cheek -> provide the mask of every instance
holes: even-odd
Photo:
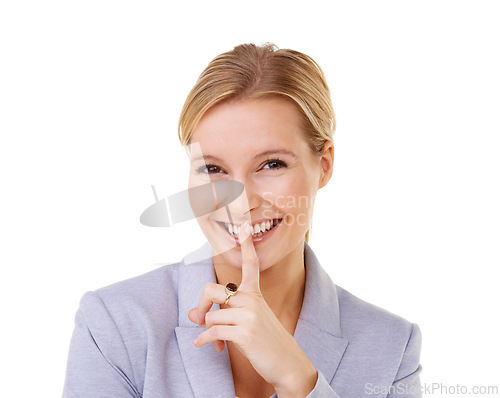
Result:
[[[264,216],[274,216],[276,208],[283,217],[284,215],[284,224],[288,226],[301,231],[301,233],[308,229],[312,220],[314,200],[314,191],[301,188],[294,191],[290,189],[281,194],[275,194],[272,198],[274,211],[269,210],[268,214],[264,213]]]
[[[218,212],[214,212],[207,216],[199,217],[197,219],[198,224],[203,234],[214,250],[214,255],[225,253],[222,257],[230,256],[226,258],[233,260],[234,261],[235,256],[234,251],[236,245],[231,242],[223,235],[224,233],[211,217]]]
[[[204,233],[209,232],[211,227],[209,221],[208,216],[202,216],[200,217],[196,217],[196,220],[200,228]]]
[[[296,178],[285,184],[276,184],[271,195],[267,196],[272,200],[273,205],[285,212],[294,213],[311,213],[316,191],[312,185],[310,180],[304,177],[302,178]]]

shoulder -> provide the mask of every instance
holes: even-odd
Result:
[[[116,330],[139,333],[150,332],[158,328],[162,329],[175,327],[178,323],[179,307],[179,281],[186,272],[191,279],[198,279],[194,277],[203,274],[202,270],[209,268],[210,264],[211,246],[207,242],[203,246],[189,253],[179,261],[169,264],[135,277],[131,278],[85,293],[81,300],[79,309],[89,324],[111,328],[110,322]]]
[[[348,339],[352,350],[358,351],[359,355],[366,358],[392,358],[403,367],[407,366],[412,369],[399,369],[403,373],[410,373],[418,365],[421,346],[421,332],[418,325],[400,316],[361,299],[341,287],[336,286],[339,303],[342,336]]]
[[[346,328],[348,333],[355,334],[364,326],[369,326],[378,333],[389,332],[394,332],[407,333],[411,332],[412,327],[412,323],[400,316],[378,306],[363,300],[336,284],[336,288],[339,301],[339,307],[341,319]]]
[[[169,296],[175,296],[178,274],[178,268],[182,262],[177,262],[169,264],[148,272],[125,280],[123,280],[87,293],[84,297],[89,296],[93,296],[103,301],[109,308],[138,307],[148,306],[152,302],[156,302]]]
[[[99,331],[109,331],[113,330],[129,332],[142,335],[148,334],[147,327],[154,327],[154,323],[161,322],[158,326],[177,325],[177,280],[178,270],[182,263],[178,262],[166,265],[144,274],[115,283],[84,294],[80,302],[79,311],[83,316],[90,330]]]

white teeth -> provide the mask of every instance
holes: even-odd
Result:
[[[262,232],[263,234],[265,233],[274,227],[274,223],[273,220],[267,220],[262,222],[251,227],[252,233],[253,236]],[[238,237],[240,230],[240,226],[237,226],[229,223],[225,223],[227,229],[232,236],[237,237]]]

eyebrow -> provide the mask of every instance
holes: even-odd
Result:
[[[294,158],[298,158],[297,157],[294,152],[291,151],[286,149],[270,149],[272,150],[267,150],[258,154],[254,156],[254,160],[262,157],[272,155],[279,154],[283,154],[288,155]],[[200,154],[191,158],[192,161],[203,159],[205,160],[222,162],[223,160],[215,156],[208,154],[204,155]]]

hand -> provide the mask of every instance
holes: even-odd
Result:
[[[259,280],[260,273],[258,259],[249,230],[248,221],[240,227],[240,240],[242,255],[242,280],[237,292],[230,300],[228,304],[230,308],[209,311],[213,303],[224,304],[226,297],[225,286],[212,283],[206,285],[197,308],[191,310],[188,315],[192,321],[206,327],[206,331],[202,332],[193,343],[197,348],[211,342],[220,353],[224,347],[224,340],[233,342],[238,349],[250,362],[256,371],[269,383],[273,386],[280,397],[290,396],[305,397],[313,389],[317,379],[317,373],[315,368],[292,336],[284,327],[274,314],[264,299],[260,291]]]

